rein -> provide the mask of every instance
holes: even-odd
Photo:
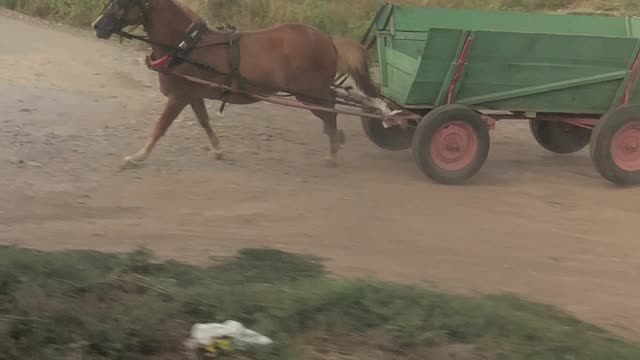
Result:
[[[225,41],[206,44],[201,45],[197,45],[201,35],[208,29],[206,23],[196,25],[195,29],[189,29],[184,39],[177,47],[153,41],[147,36],[136,35],[120,30],[115,34],[127,39],[139,41],[169,50],[167,54],[157,59],[151,59],[150,55],[147,58],[147,65],[150,69],[166,73],[169,71],[172,64],[176,59],[216,73],[227,76],[231,75],[223,72],[210,65],[194,61],[184,55],[184,54],[197,49],[218,46],[227,46],[231,45],[231,41]]]
[[[188,29],[185,39],[177,47],[157,42],[150,40],[148,36],[135,35],[121,30],[114,32],[114,34],[130,40],[140,41],[147,44],[160,47],[169,50],[169,53],[157,59],[153,59],[147,55],[146,64],[152,70],[166,74],[170,72],[170,68],[176,59],[213,73],[223,76],[230,80],[240,77],[238,66],[231,66],[233,73],[227,73],[219,70],[213,66],[190,59],[184,54],[193,50],[217,46],[229,46],[233,44],[230,40],[200,45],[196,45],[200,39],[200,35],[208,29],[206,23],[202,23],[195,29]],[[327,101],[325,100],[301,93],[287,90],[272,88],[268,86],[262,86],[242,79],[245,85],[249,85],[261,90],[269,92],[284,92],[288,95],[274,95],[279,97],[303,96],[311,100]],[[339,97],[335,101],[336,104],[348,106],[358,105],[352,98],[341,94],[335,94]],[[220,86],[225,94],[234,91],[229,85]],[[222,100],[220,111],[221,113],[227,102]],[[186,79],[186,77],[180,74],[174,73],[174,75],[180,76]],[[338,84],[337,89],[343,84]]]
[[[239,90],[232,87],[232,82],[236,81],[238,87],[250,86],[259,91],[274,93],[274,97],[280,98],[293,96],[306,98],[310,101],[326,102],[327,99],[287,89],[279,89],[263,84],[259,84],[244,78],[240,73],[239,34],[234,26],[227,25],[217,28],[228,34],[226,41],[197,45],[200,40],[202,34],[209,30],[206,22],[197,22],[187,29],[184,40],[176,46],[153,41],[147,36],[136,35],[121,29],[112,33],[126,39],[138,41],[168,50],[168,53],[157,59],[153,59],[153,54],[146,57],[145,62],[149,69],[160,73],[167,74],[171,73],[171,67],[175,66],[177,62],[184,62],[209,72],[222,76],[226,78],[225,85],[215,86],[223,90],[220,99],[222,103],[220,110],[221,113],[226,104],[227,94]],[[221,71],[214,66],[191,59],[187,55],[190,51],[215,46],[226,46],[230,49],[228,54],[230,71],[229,73]],[[134,6],[139,6],[144,21],[148,21],[149,16],[148,12],[149,6],[148,0],[120,0],[126,3],[122,7],[126,10]],[[355,98],[335,92],[334,105],[354,106],[360,105]],[[187,76],[173,72],[173,75],[187,79]],[[342,84],[333,84],[334,89],[342,88]],[[111,0],[111,4],[119,0]],[[210,82],[208,86],[214,86]]]
[[[237,82],[237,87],[250,86],[262,91],[275,93],[277,97],[304,97],[311,100],[326,101],[326,99],[322,99],[306,94],[285,89],[277,89],[272,87],[251,82],[244,78],[240,72],[240,57],[239,48],[240,36],[235,27],[231,25],[225,25],[218,28],[227,34],[226,41],[197,45],[203,33],[209,30],[207,22],[196,22],[187,29],[184,40],[177,46],[169,45],[154,41],[147,36],[136,35],[125,31],[121,29],[112,33],[123,38],[138,41],[168,50],[168,53],[157,59],[153,59],[153,53],[146,57],[145,63],[149,69],[166,74],[171,73],[171,67],[176,65],[176,61],[187,63],[204,70],[223,76],[226,80],[221,100],[223,101],[220,111],[224,109],[226,96],[232,91],[232,82]],[[215,46],[226,46],[230,49],[228,53],[230,73],[224,72],[211,65],[190,59],[186,54],[194,50]],[[150,7],[149,0],[111,0],[111,3],[121,1],[126,4],[122,7],[126,10],[134,6],[139,6],[143,20],[148,22],[149,16],[148,11]],[[335,104],[351,106],[358,102],[349,96],[344,96],[336,92]],[[334,82],[333,89],[343,88],[344,78],[340,83]],[[287,94],[277,95],[283,92]]]
[[[130,40],[135,40],[140,41],[146,43],[150,45],[162,47],[166,49],[174,51],[181,50],[179,46],[177,47],[156,42],[152,41],[146,36],[142,36],[133,34],[120,30],[120,31],[114,33],[114,34]],[[225,42],[220,42],[207,44],[193,47],[192,50],[203,48],[217,46],[226,45],[230,45],[230,42],[224,41]]]

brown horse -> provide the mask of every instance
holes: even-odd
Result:
[[[366,50],[358,43],[344,39],[333,39],[323,32],[302,24],[285,24],[257,31],[239,32],[235,38],[236,49],[232,45],[230,33],[209,28],[204,20],[189,9],[173,0],[113,0],[93,24],[98,38],[107,39],[114,34],[121,34],[125,26],[142,25],[152,48],[151,63],[155,63],[171,55],[188,53],[188,61],[179,61],[168,70],[159,72],[160,91],[168,98],[164,109],[143,148],[133,155],[125,157],[125,164],[135,164],[144,161],[178,115],[187,105],[191,107],[209,138],[213,154],[219,159],[222,155],[220,142],[211,127],[204,99],[220,100],[233,104],[249,104],[259,101],[245,93],[230,92],[186,80],[174,73],[182,74],[218,84],[229,85],[236,89],[244,83],[243,90],[263,95],[271,95],[283,90],[295,95],[298,100],[333,108],[336,101],[335,92],[332,88],[337,72],[351,75],[360,90],[369,98],[377,98],[377,89],[370,77]],[[330,139],[330,151],[326,159],[329,166],[337,166],[336,155],[344,140],[344,135],[337,127],[336,114],[314,110],[310,111],[324,122],[324,132]],[[192,44],[187,43],[196,36]]]

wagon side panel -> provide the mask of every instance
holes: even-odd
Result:
[[[397,103],[406,106],[433,106],[442,104],[443,98],[455,69],[458,54],[468,32],[460,30],[442,29],[432,29],[427,32],[416,32],[396,31],[391,35],[382,35],[379,39],[381,72],[383,94]]]
[[[640,104],[640,74],[639,72],[632,87],[630,95],[630,102],[636,104]],[[638,43],[638,52],[640,57],[640,18],[632,18],[630,22],[631,26],[631,36],[637,39]]]
[[[625,86],[629,73],[629,60],[635,57],[638,39],[588,36],[479,31],[474,33],[474,39],[465,68],[464,77],[455,95],[455,102],[483,108],[519,111],[554,112],[584,114],[604,114],[621,94],[620,90]]]
[[[444,100],[443,99],[454,72],[455,68],[456,60],[468,32],[460,30],[440,29],[432,29],[426,41],[417,72],[407,100],[407,105],[425,105],[432,106],[442,104]]]
[[[425,41],[426,33],[410,34],[412,33],[380,33],[378,36],[378,51],[382,91],[384,95],[399,104],[406,104],[420,61],[419,55],[422,51]]]
[[[629,19],[630,27],[630,32],[631,37],[638,38],[640,38],[640,17],[633,17]]]
[[[501,11],[486,11],[455,9],[437,9],[425,7],[408,7],[396,6],[394,10],[395,30],[402,31],[424,32],[434,28],[464,29],[475,31],[488,31],[534,33],[563,34],[584,35],[616,37],[628,37],[628,25],[623,17],[600,17],[581,15],[567,15],[515,12]]]

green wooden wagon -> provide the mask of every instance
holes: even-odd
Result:
[[[389,150],[412,149],[417,165],[423,173],[438,182],[449,184],[461,183],[474,175],[486,160],[490,146],[489,130],[501,119],[527,119],[536,142],[551,152],[564,154],[576,152],[589,144],[592,162],[603,177],[617,184],[640,184],[640,18],[622,17],[536,14],[512,12],[491,12],[395,6],[387,4],[381,8],[374,21],[373,32],[380,66],[379,75],[382,94],[392,104],[420,115],[420,120],[407,127],[383,127],[381,120],[363,117],[362,122],[366,134],[376,145]]]

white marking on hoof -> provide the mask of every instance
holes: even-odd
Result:
[[[338,166],[336,157],[334,156],[328,155],[330,156],[326,156],[324,160],[325,160],[325,166],[329,168],[335,168]]]
[[[211,153],[215,160],[221,160],[223,157],[223,152],[221,148],[220,147],[216,148],[211,147]]]
[[[127,168],[139,166],[147,158],[147,154],[145,154],[142,150],[134,154],[124,157],[124,162],[123,167]]]
[[[136,160],[135,159],[133,156],[126,156],[124,159],[124,160],[120,167],[121,170],[131,169],[137,167],[141,164],[141,162]]]

